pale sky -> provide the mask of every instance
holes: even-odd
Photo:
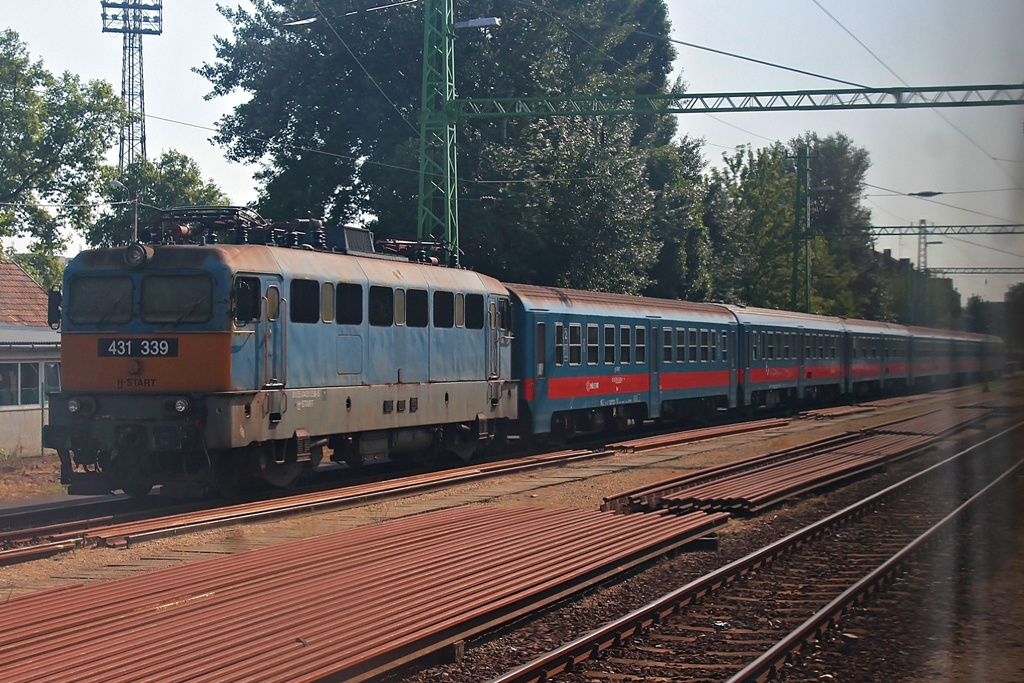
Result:
[[[675,39],[872,87],[915,86],[1008,84],[1024,82],[1024,0],[861,0],[855,3],[832,0],[667,0]],[[899,111],[794,112],[680,115],[679,132],[705,138],[708,161],[716,164],[723,153],[742,143],[759,147],[811,131],[826,135],[841,131],[870,153],[869,185],[867,203],[876,225],[916,225],[920,219],[939,225],[1024,224],[1024,106]],[[210,0],[164,0],[164,35],[144,38],[145,94],[148,157],[155,158],[165,149],[177,149],[197,160],[206,178],[218,184],[236,204],[256,198],[252,169],[225,161],[221,150],[209,142],[214,124],[238,99],[203,100],[210,84],[190,69],[213,59],[213,35],[230,36],[230,28]],[[101,33],[100,0],[0,0],[0,26],[16,29],[32,55],[53,72],[73,71],[85,79],[104,78],[120,93],[122,36]],[[677,45],[677,68],[693,93],[832,88],[835,83]],[[942,236],[928,251],[929,267],[1024,266],[1024,235],[980,237]],[[1024,280],[1021,276],[966,276],[953,279],[965,302],[971,293],[1000,301],[1009,285]],[[880,238],[878,247],[917,261],[917,237]],[[930,199],[886,195],[927,190],[946,193]],[[508,22],[498,30],[515,30]]]

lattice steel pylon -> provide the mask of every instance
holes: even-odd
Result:
[[[130,116],[122,129],[120,137],[119,166],[122,171],[136,159],[146,157],[146,145],[142,35],[160,35],[162,31],[162,0],[101,0],[103,26],[102,32],[123,33],[122,88],[122,101]]]

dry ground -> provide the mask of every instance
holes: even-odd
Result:
[[[56,454],[45,456],[13,458],[0,461],[0,502],[60,494],[65,493],[65,487],[60,484],[60,464]]]

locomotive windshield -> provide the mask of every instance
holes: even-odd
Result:
[[[208,321],[212,314],[212,283],[208,277],[201,275],[175,276],[148,276],[143,279],[142,284],[140,310],[142,321],[149,323],[164,324],[196,323]]]
[[[79,324],[125,323],[131,319],[133,299],[133,283],[129,277],[120,276],[77,277],[71,282],[68,295],[67,314],[72,322]]]
[[[210,319],[212,314],[212,284],[210,279],[203,275],[149,275],[141,280],[140,317],[145,323],[160,324],[201,323]],[[129,322],[133,316],[134,285],[132,279],[126,276],[89,276],[75,278],[69,285],[67,312],[71,321],[77,324],[121,324]]]

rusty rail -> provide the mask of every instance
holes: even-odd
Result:
[[[783,427],[789,425],[789,419],[776,418],[715,427],[697,429],[637,439],[624,442],[609,444],[606,448],[626,452],[633,452],[656,449],[684,443],[688,443],[734,435]]]
[[[960,459],[987,444],[1004,437],[1022,427],[1024,422],[1011,427],[863,500],[722,567],[679,588],[644,606],[493,679],[490,683],[543,683],[562,673],[572,671],[580,664],[621,643],[712,593],[730,585],[750,573],[828,533],[833,529],[877,509],[906,489],[940,473],[944,468],[956,465]],[[772,655],[759,664],[755,673],[742,679],[738,677],[732,681],[768,680],[786,660],[787,652],[782,646],[772,647]],[[806,642],[832,619],[821,612],[790,639],[793,644]]]
[[[728,516],[699,513],[682,517],[661,514],[624,516],[574,510],[502,509],[485,506],[466,506],[410,517],[70,590],[30,595],[0,606],[0,678],[7,683],[77,680],[110,682],[156,680],[162,683],[253,680],[297,683],[328,680],[364,680],[565,596],[703,536]]]

